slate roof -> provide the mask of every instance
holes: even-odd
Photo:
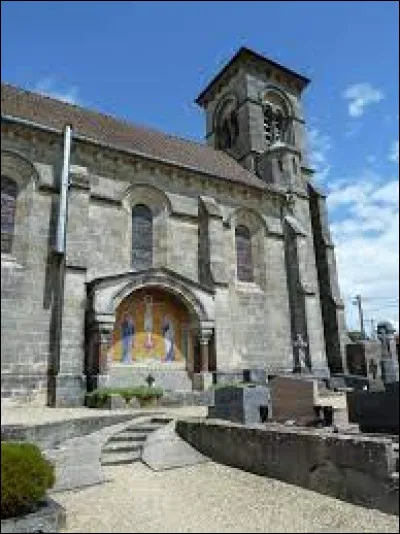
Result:
[[[74,133],[119,150],[133,152],[150,159],[161,160],[174,165],[184,167],[210,175],[261,189],[273,189],[255,175],[245,169],[232,158],[221,151],[216,150],[204,144],[182,139],[153,130],[138,126],[116,118],[74,105],[46,96],[19,88],[2,82],[1,89],[1,111],[2,117],[12,117],[34,122],[46,127],[53,128],[61,132],[67,122],[72,125]]]

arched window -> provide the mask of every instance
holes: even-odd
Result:
[[[251,237],[249,229],[245,226],[240,225],[236,227],[235,233],[236,249],[237,271],[237,278],[239,281],[250,282],[254,282],[252,256]]]
[[[270,146],[277,142],[290,142],[289,133],[289,120],[288,118],[290,114],[287,103],[283,97],[275,91],[269,89],[263,96],[264,129],[264,135],[267,146]]]
[[[285,141],[286,135],[286,129],[285,118],[280,108],[274,109],[269,105],[264,106],[264,134],[267,146],[269,146],[276,142]]]
[[[233,98],[227,98],[221,106],[219,106],[216,115],[215,123],[216,143],[216,147],[221,150],[232,148],[236,143],[239,132],[239,124],[236,107],[236,100]]]
[[[153,259],[153,219],[151,210],[146,206],[142,204],[136,204],[132,211],[132,267],[137,270],[149,269],[152,265]]]
[[[1,176],[1,253],[11,253],[14,234],[15,219],[16,201],[18,192],[18,188],[15,181],[5,176]]]
[[[268,146],[270,146],[273,142],[274,138],[273,131],[273,112],[271,106],[267,105],[264,109],[264,133],[267,145]]]

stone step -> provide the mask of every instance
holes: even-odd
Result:
[[[149,434],[149,432],[133,432],[129,430],[125,430],[121,432],[110,437],[108,441],[109,442],[129,441],[134,442],[134,441],[139,442],[144,442]]]
[[[101,460],[101,464],[104,466],[118,465],[129,464],[141,460],[141,450],[134,450],[136,451],[118,452],[109,452],[102,456]]]
[[[125,428],[124,431],[128,431],[136,433],[139,433],[144,432],[149,433],[159,429],[163,427],[164,426],[163,424],[155,423],[145,423],[141,424],[138,424],[134,426],[130,426]]]
[[[162,426],[167,424],[174,420],[172,419],[174,418],[162,417],[152,417],[151,419],[151,423],[154,424],[158,424]]]
[[[142,450],[143,444],[139,442],[140,443],[129,441],[123,441],[119,442],[111,442],[113,443],[108,442],[102,450],[102,454],[112,452],[121,452],[138,451]]]

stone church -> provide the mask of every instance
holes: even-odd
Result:
[[[58,406],[82,404],[85,391],[100,386],[142,385],[150,373],[164,390],[182,391],[207,389],[213,381],[246,373],[270,375],[298,372],[322,376],[344,371],[344,309],[339,293],[334,250],[328,226],[324,194],[315,187],[307,158],[301,97],[309,79],[248,49],[242,47],[195,100],[205,114],[205,143],[197,143],[137,126],[116,118],[2,83],[1,226],[1,369],[2,397],[23,397]],[[66,219],[61,218],[62,170],[67,164]],[[54,247],[61,223],[66,228],[64,251]],[[66,125],[71,133],[69,159],[65,160]]]

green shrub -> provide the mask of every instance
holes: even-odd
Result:
[[[30,443],[1,442],[1,519],[22,515],[35,510],[40,501],[44,498],[46,491],[53,486],[55,479],[53,465],[44,458],[39,448],[35,445]]]
[[[91,392],[86,395],[86,404],[90,407],[103,407],[106,403],[109,396],[113,394],[117,394],[123,397],[128,402],[135,397],[141,402],[143,402],[159,398],[163,395],[163,390],[159,388],[144,386],[136,386],[138,387],[124,388],[100,388]]]

